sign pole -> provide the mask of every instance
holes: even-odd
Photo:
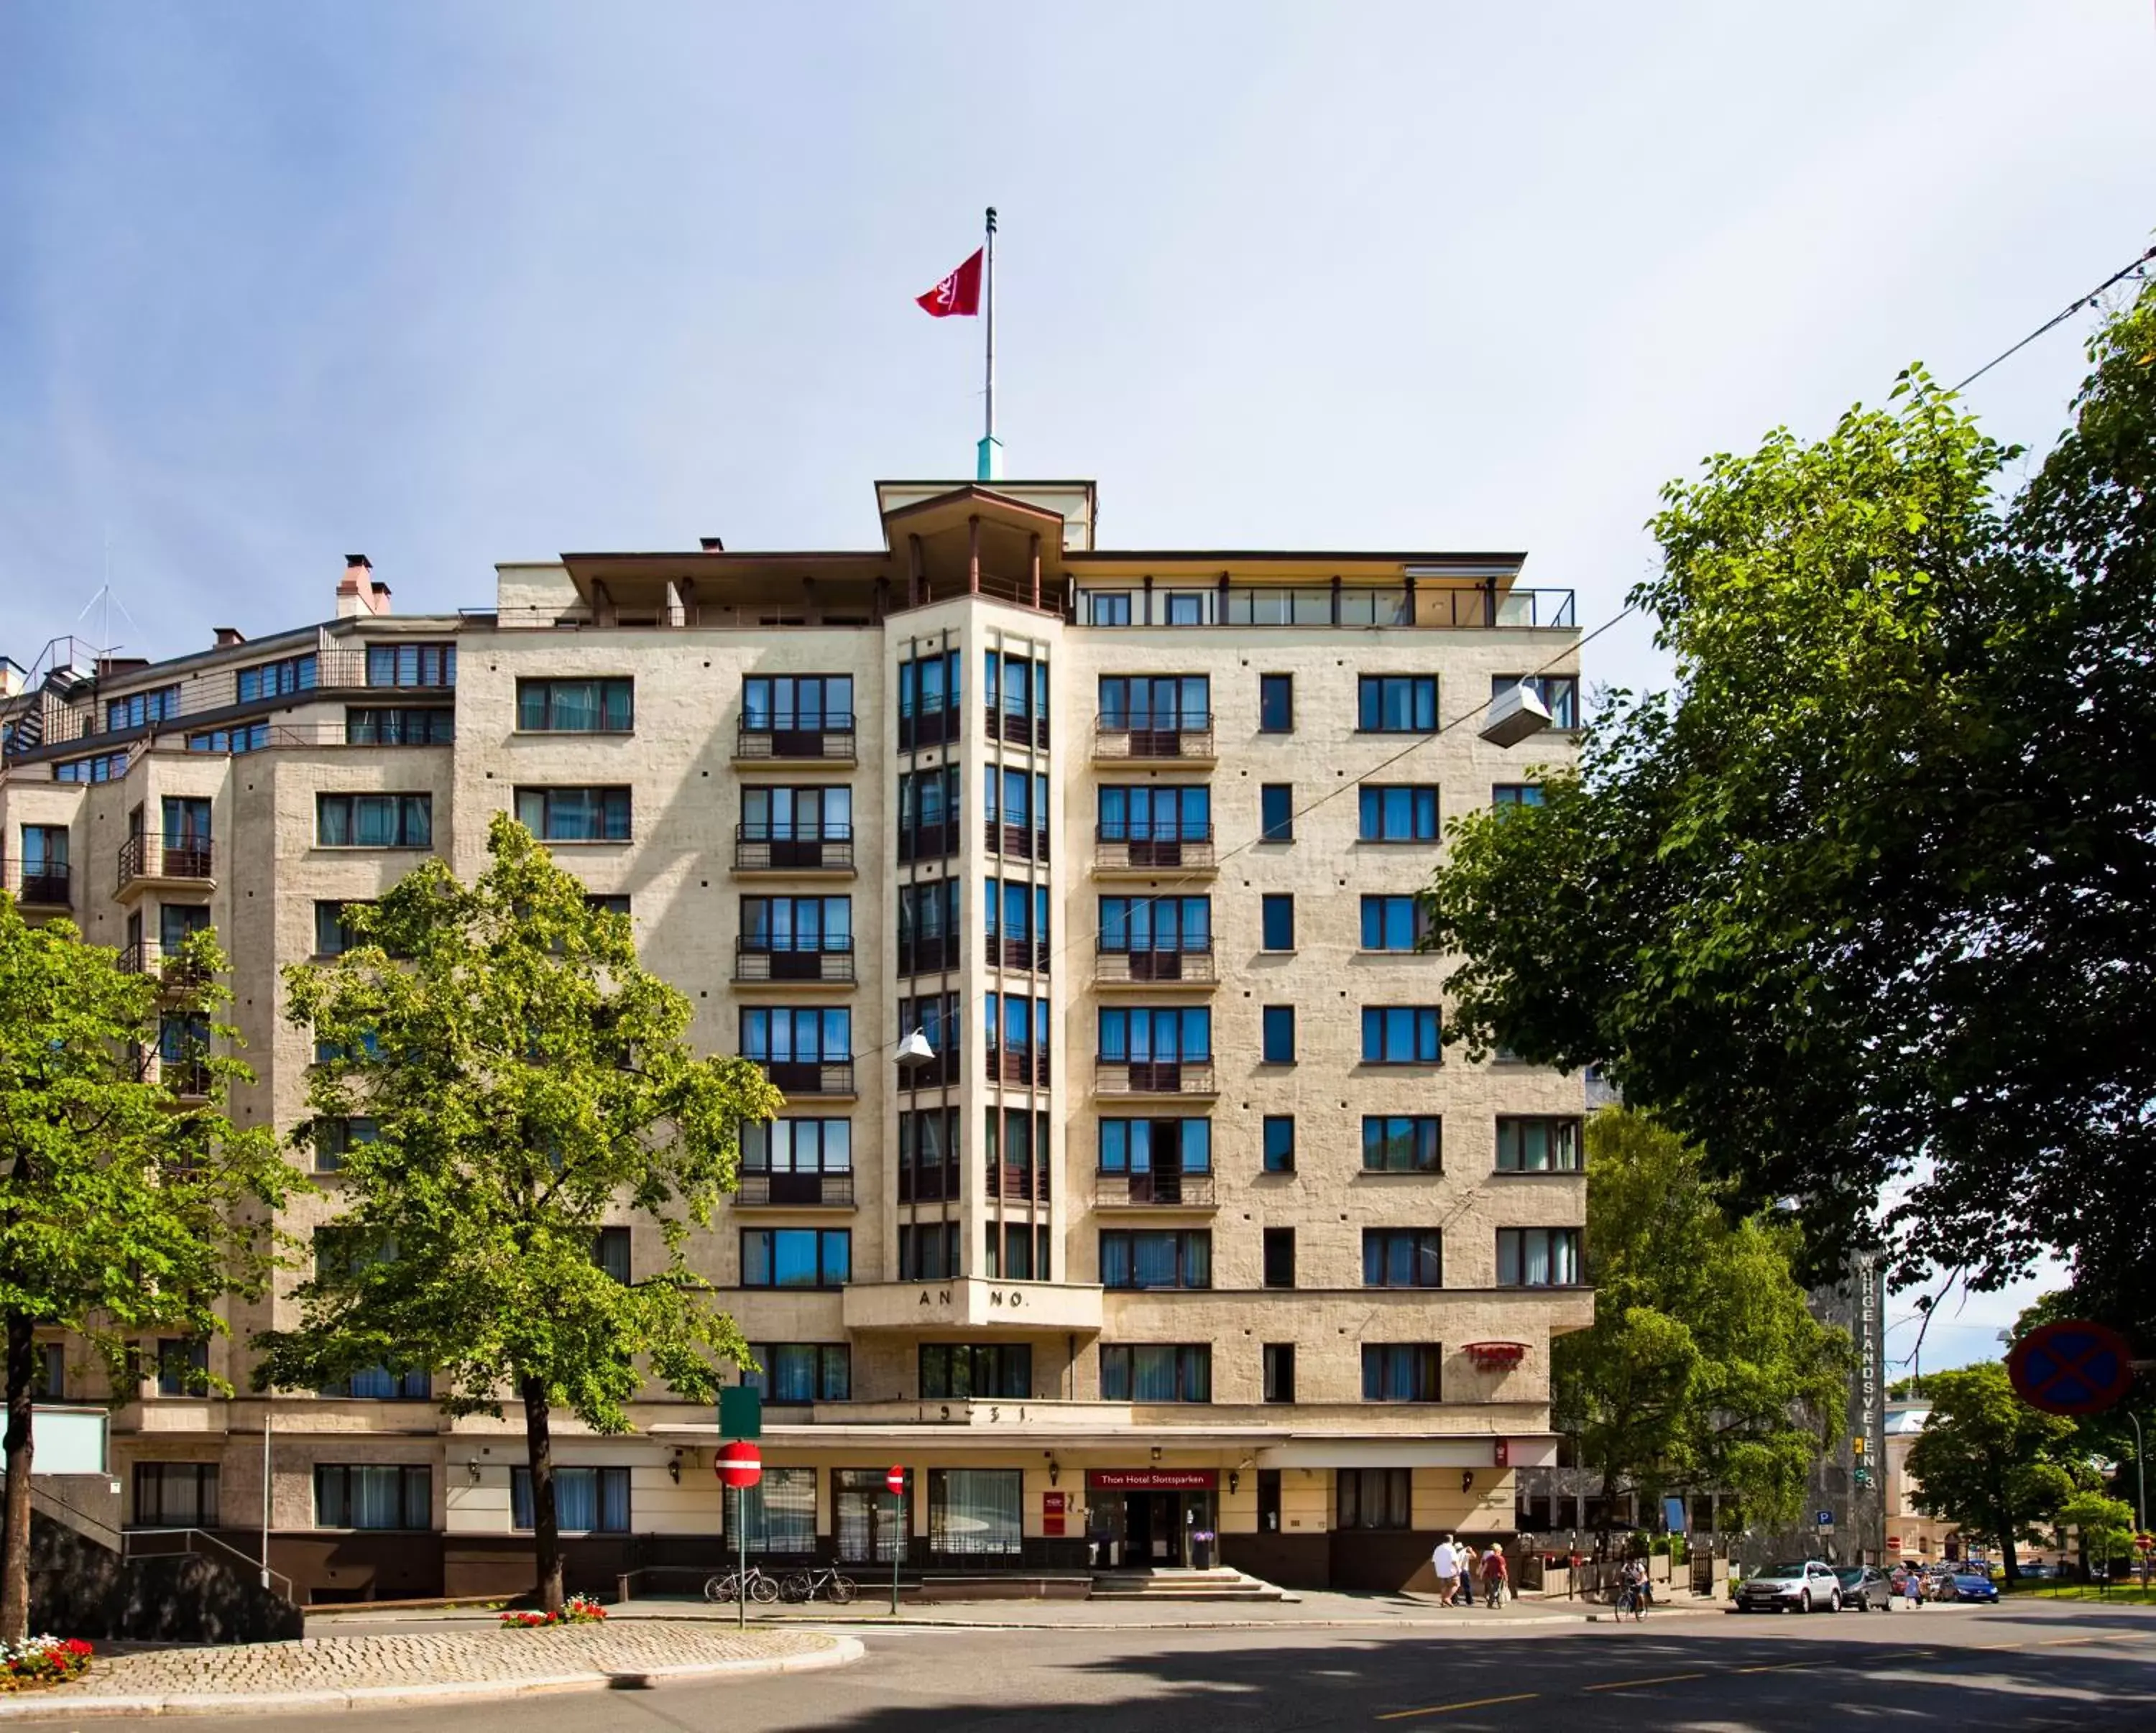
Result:
[[[886,1486],[894,1497],[894,1537],[891,1606],[891,1614],[896,1619],[899,1611],[900,1565],[906,1548],[908,1525],[906,1518],[905,1470],[901,1465],[894,1465],[886,1474]]]
[[[736,1505],[739,1568],[737,1573],[737,1628],[745,1632],[747,1592],[747,1532],[745,1519],[746,1488],[736,1489]]]

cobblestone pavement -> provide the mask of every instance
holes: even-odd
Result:
[[[143,1652],[99,1659],[84,1679],[46,1694],[49,1701],[72,1696],[146,1696],[277,1693],[521,1681],[582,1674],[634,1674],[660,1669],[710,1666],[736,1661],[779,1660],[833,1648],[832,1638],[808,1631],[763,1629],[742,1632],[676,1622],[636,1621],[527,1630],[459,1629],[306,1638],[300,1641]]]

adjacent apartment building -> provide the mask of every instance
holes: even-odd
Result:
[[[1580,1078],[1442,1050],[1444,959],[1418,951],[1417,904],[1450,814],[1535,797],[1536,771],[1572,755],[1578,645],[1570,593],[1522,587],[1519,553],[1113,551],[1096,546],[1093,483],[880,484],[878,538],[854,552],[597,552],[500,567],[494,607],[449,616],[401,616],[363,557],[349,561],[330,620],[154,664],[57,652],[10,674],[0,792],[6,884],[34,915],[66,917],[146,971],[198,924],[221,934],[257,1086],[239,1110],[287,1131],[303,1118],[311,1037],[283,1020],[280,966],[337,951],[346,905],[380,895],[428,851],[475,874],[492,813],[514,811],[604,903],[629,913],[644,957],[695,1002],[699,1041],[763,1064],[788,1105],[747,1140],[739,1193],[693,1254],[757,1346],[767,1472],[743,1514],[752,1552],[921,1569],[1064,1570],[1222,1561],[1290,1585],[1399,1586],[1423,1566],[1438,1531],[1512,1532],[1517,1470],[1554,1461],[1547,1387],[1553,1336],[1584,1325]],[[382,1373],[314,1393],[249,1394],[249,1335],[290,1315],[293,1274],[274,1302],[232,1308],[228,1336],[161,1345],[160,1377],[115,1394],[59,1341],[46,1354],[51,1399],[109,1400],[129,1522],[213,1530],[251,1554],[267,1507],[270,1561],[316,1601],[513,1590],[528,1584],[528,1500],[517,1422],[444,1418],[425,1377]],[[709,1566],[729,1552],[711,1413],[650,1392],[628,1438],[557,1437],[573,1579],[603,1586],[629,1565]],[[1558,726],[1509,751],[1477,737],[1478,706],[1531,674]],[[594,1254],[629,1282],[659,1259],[626,1213]],[[334,1143],[288,1224],[302,1236],[338,1210]],[[898,1043],[918,1030],[932,1056],[901,1065]],[[241,1393],[203,1394],[204,1366]]]

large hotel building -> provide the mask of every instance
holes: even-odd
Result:
[[[902,1538],[886,1472],[904,1469],[903,1558],[921,1573],[1227,1564],[1286,1586],[1399,1587],[1445,1530],[1499,1537],[1516,1529],[1516,1471],[1556,1460],[1548,1397],[1551,1340],[1592,1317],[1580,1272],[1582,1079],[1440,1048],[1445,960],[1418,950],[1417,903],[1450,814],[1535,797],[1535,772],[1573,753],[1578,641],[1569,593],[1522,587],[1520,554],[1112,550],[1097,546],[1092,483],[883,483],[878,537],[856,552],[598,552],[501,567],[491,608],[402,616],[363,557],[347,562],[331,619],[155,664],[59,649],[7,674],[0,815],[6,884],[33,918],[67,917],[145,972],[204,923],[232,956],[233,1012],[259,1080],[237,1110],[288,1131],[303,1119],[311,1037],[284,1019],[281,966],[339,949],[341,908],[379,895],[429,850],[475,875],[491,814],[512,811],[606,904],[629,911],[643,956],[695,1003],[698,1043],[763,1064],[788,1105],[746,1140],[740,1189],[691,1256],[738,1318],[762,1366],[765,1476],[744,1518],[755,1555],[888,1564]],[[376,1375],[316,1393],[249,1394],[249,1335],[292,1316],[292,1273],[273,1303],[232,1305],[228,1336],[158,1344],[160,1377],[115,1394],[63,1341],[46,1346],[46,1401],[111,1403],[112,1461],[129,1525],[212,1530],[252,1555],[267,1506],[271,1563],[315,1602],[511,1591],[531,1582],[521,1420],[444,1418],[424,1377]],[[621,1438],[556,1432],[572,1586],[726,1556],[714,1414],[652,1391]],[[1508,751],[1479,736],[1481,706],[1532,675],[1557,726]],[[302,1238],[339,1209],[335,1142],[326,1139],[286,1225]],[[626,1281],[658,1266],[657,1247],[625,1214],[594,1253]],[[239,1393],[203,1395],[200,1366]]]

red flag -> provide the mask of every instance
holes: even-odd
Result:
[[[978,250],[943,279],[932,290],[916,298],[918,305],[932,316],[977,315],[979,312],[984,252]]]

